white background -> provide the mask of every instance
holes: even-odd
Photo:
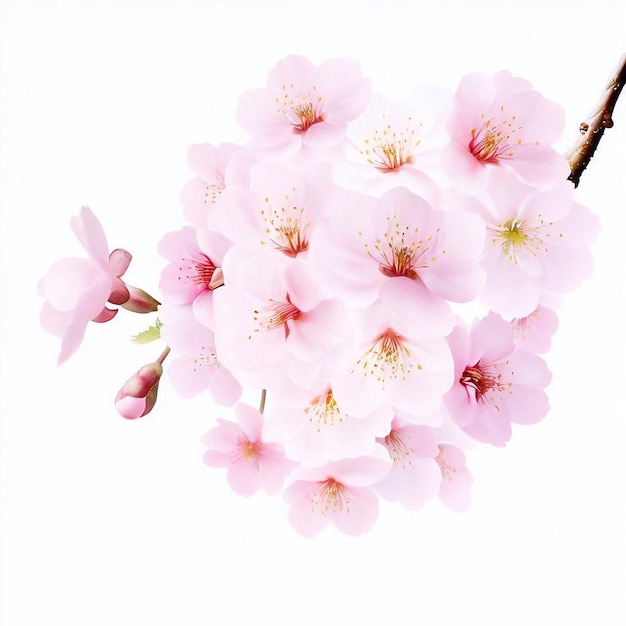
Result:
[[[177,194],[187,180],[186,149],[190,143],[245,140],[232,121],[239,93],[262,84],[278,58],[301,52],[315,62],[342,55],[356,58],[379,91],[394,96],[423,81],[454,87],[464,72],[509,69],[565,108],[568,123],[562,151],[576,139],[578,124],[592,107],[626,45],[624,0],[508,2],[295,1],[233,2],[0,0],[1,280],[1,479],[3,591],[1,618],[6,625],[121,626],[151,624],[319,624],[394,623],[512,625],[516,624],[623,624],[626,581],[626,439],[624,310],[626,263],[626,94],[579,190],[578,199],[599,215],[604,228],[594,247],[596,275],[565,300],[559,331],[547,360],[555,378],[549,389],[552,411],[540,425],[516,428],[506,449],[481,447],[469,455],[475,481],[472,511],[458,515],[435,502],[418,514],[383,504],[377,527],[357,540],[330,530],[307,542],[290,528],[282,501],[259,495],[246,500],[229,492],[223,472],[202,466],[200,437],[223,412],[205,398],[185,403],[163,384],[157,409],[144,419],[129,423],[117,415],[111,402],[121,383],[160,348],[130,346],[128,336],[142,328],[143,320],[126,313],[110,324],[90,327],[81,351],[58,370],[55,365],[59,342],[39,329],[36,283],[55,259],[82,253],[69,228],[69,218],[88,203],[103,222],[111,247],[126,247],[135,255],[126,279],[155,293],[162,264],[154,249],[161,235],[183,223]]]

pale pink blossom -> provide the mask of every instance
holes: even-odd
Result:
[[[533,354],[515,349],[511,325],[493,312],[484,318],[475,322],[469,332],[459,325],[451,334],[449,342],[454,358],[454,385],[444,397],[444,403],[451,416],[466,433],[479,441],[503,447],[512,435],[511,423],[530,424],[538,422],[547,414],[549,407],[546,394],[543,389],[552,379],[543,359]]]
[[[395,417],[388,435],[379,440],[386,449],[394,465],[383,480],[373,486],[374,490],[386,500],[399,503],[409,510],[420,510],[426,501],[436,496],[440,491],[442,475],[437,459],[440,451],[435,430],[428,426],[407,424]]]
[[[318,216],[334,187],[329,164],[314,164],[300,171],[279,162],[262,162],[251,169],[249,186],[232,186],[224,192],[215,209],[215,222],[221,232],[235,243],[268,248],[294,258],[308,251],[310,237],[316,227]]]
[[[197,227],[206,229],[214,206],[225,189],[232,184],[247,184],[249,170],[253,163],[257,162],[260,157],[249,150],[240,147],[234,144],[224,143],[216,147],[208,143],[191,145],[188,150],[188,165],[195,175],[184,187],[181,192],[181,202],[185,219]]]
[[[354,312],[355,337],[337,364],[336,371],[330,379],[334,397],[347,413],[359,419],[379,407],[391,407],[395,412],[400,411],[414,423],[433,425],[432,419],[439,420],[433,413],[452,384],[453,364],[451,352],[444,337],[423,337],[409,318],[379,302],[364,310]]]
[[[286,458],[280,445],[263,439],[263,417],[259,411],[246,404],[240,403],[235,407],[236,423],[218,418],[218,425],[205,434],[202,441],[208,448],[203,457],[204,463],[209,466],[227,468],[227,479],[232,489],[240,495],[249,496],[261,489],[271,495],[279,493],[286,477],[296,465]]]
[[[374,93],[366,110],[353,122],[348,125],[348,137],[350,144],[346,151],[346,158],[337,161],[334,165],[336,182],[345,187],[378,196],[395,187],[404,187],[433,203],[437,201],[439,190],[432,177],[443,180],[440,171],[440,152],[448,138],[444,125],[451,99],[449,91],[433,86],[423,86],[411,92],[404,101],[396,102]]]
[[[317,466],[343,458],[353,458],[370,454],[376,443],[376,438],[384,436],[388,432],[393,415],[390,407],[377,407],[368,414],[358,419],[347,414],[336,400],[330,387],[322,386],[320,391],[309,392],[307,400],[300,404],[291,406],[283,402],[282,393],[277,402],[266,410],[268,432],[280,438],[289,457],[307,466]]]
[[[267,149],[285,149],[292,154],[299,150],[302,144],[317,148],[326,148],[340,142],[345,136],[347,123],[356,118],[365,108],[369,100],[371,89],[370,81],[363,78],[359,65],[356,61],[345,58],[331,59],[317,66],[303,56],[288,56],[279,62],[268,75],[265,87],[248,91],[241,96],[237,112],[237,120],[252,137],[252,146]]]
[[[488,188],[489,196],[483,199],[485,208],[480,212],[487,225],[487,238],[481,264],[486,272],[486,281],[480,296],[485,305],[508,320],[525,317],[533,312],[545,295],[568,293],[592,274],[593,262],[589,246],[599,231],[598,220],[583,206],[573,201],[573,186],[567,180],[546,191],[535,190],[519,182],[507,172],[494,172]]]
[[[323,360],[331,358],[334,350],[338,349],[351,333],[351,327],[343,303],[332,297],[319,281],[310,265],[299,259],[293,259],[270,250],[252,251],[236,246],[226,255],[223,266],[226,285],[214,292],[215,304],[215,340],[220,359],[241,382],[247,373],[246,384],[264,388],[272,387],[277,378],[291,377],[305,387],[310,386],[318,374]]]
[[[517,349],[538,354],[548,352],[551,344],[551,339],[558,327],[558,318],[556,313],[551,309],[540,304],[534,311],[527,316],[513,319],[511,323],[513,331],[514,341]]]
[[[512,171],[523,180],[534,186],[541,187],[549,186],[566,179],[569,174],[568,161],[550,146],[561,137],[564,126],[564,113],[561,107],[547,100],[532,88],[526,80],[514,76],[503,70],[492,77],[477,73],[469,74],[461,80],[454,97],[454,102],[448,122],[448,130],[451,140],[443,151],[442,163],[449,176],[466,191],[474,192],[484,188],[491,168],[504,168]]]
[[[163,373],[162,363],[158,361],[144,366],[125,382],[115,398],[115,405],[118,412],[126,419],[136,419],[144,416],[150,412],[154,407],[157,399],[158,388],[161,377]]]
[[[90,321],[103,322],[111,320],[117,314],[117,309],[108,308],[107,303],[122,305],[131,299],[129,290],[121,279],[131,260],[131,254],[124,250],[117,249],[110,253],[105,235],[100,223],[89,207],[82,207],[79,216],[71,218],[71,227],[87,254],[89,258],[64,258],[53,264],[39,284],[39,291],[46,300],[41,310],[40,321],[45,330],[62,338],[61,350],[58,359],[59,365],[74,354],[81,344],[87,326]]]
[[[403,188],[396,188],[377,199],[355,192],[343,191],[335,194],[326,218],[316,232],[311,244],[311,258],[319,266],[321,274],[346,299],[358,306],[367,306],[379,298],[390,306],[394,306],[422,328],[436,327],[445,334],[452,328],[453,319],[445,299],[464,303],[476,297],[484,283],[484,272],[478,262],[484,246],[485,224],[477,215],[464,212],[453,213],[433,208],[422,198]]]
[[[286,488],[283,495],[289,507],[289,520],[299,534],[308,538],[315,536],[331,522],[343,533],[354,536],[360,535],[370,530],[376,522],[379,508],[378,498],[371,485],[381,480],[390,469],[390,463],[384,452],[375,455],[331,462],[319,468],[299,468],[293,473],[295,481]]]
[[[161,337],[172,350],[167,370],[170,382],[179,395],[184,398],[193,397],[206,390],[210,392],[212,399],[218,404],[228,406],[234,405],[241,395],[242,389],[240,384],[220,362],[216,351],[213,331],[197,320],[190,306],[178,306],[166,303],[160,307],[159,318],[163,324],[160,330]]]
[[[443,123],[448,111],[451,99],[448,91],[434,86],[423,86],[413,91],[403,102],[395,102],[379,94],[373,94],[367,108],[348,128],[348,135],[363,160],[380,173],[389,173],[403,169],[427,169],[438,163],[438,152],[444,145]],[[430,153],[435,153],[436,158],[429,159]],[[420,161],[424,161],[424,166],[419,168]]]
[[[471,486],[474,480],[465,465],[465,453],[458,447],[448,443],[440,443],[438,446],[439,452],[435,459],[441,473],[441,480],[438,495],[440,500],[451,509],[458,512],[462,512],[470,508],[471,502]]]

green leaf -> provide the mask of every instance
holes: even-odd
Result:
[[[138,344],[144,344],[149,343],[156,340],[160,338],[160,330],[163,324],[157,317],[155,325],[154,325],[132,337],[132,341]]]

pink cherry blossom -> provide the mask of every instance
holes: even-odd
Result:
[[[554,311],[540,304],[535,310],[526,317],[513,319],[511,323],[516,347],[518,349],[533,353],[540,354],[547,352],[550,348],[552,335],[556,332],[558,325],[558,317]]]
[[[223,284],[223,276],[221,265],[224,255],[233,244],[221,234],[202,228],[185,227],[184,229],[166,234],[158,245],[158,252],[170,262],[163,270],[159,286],[167,301],[173,304],[180,305],[192,303],[198,319],[210,327],[212,323],[212,291]]]
[[[430,427],[403,423],[400,419],[394,418],[390,432],[379,441],[387,450],[393,462],[393,467],[383,480],[373,486],[374,490],[385,499],[399,503],[409,510],[420,510],[425,502],[438,494],[442,480],[442,474],[437,459],[440,451],[435,430]]]
[[[448,112],[451,98],[448,91],[434,86],[424,86],[413,91],[403,102],[395,102],[379,94],[373,95],[366,110],[348,127],[348,136],[352,140],[362,159],[380,173],[390,173],[404,169],[428,169],[439,162],[439,151],[444,144],[443,122]],[[429,159],[429,153],[435,153],[435,158]],[[424,161],[424,166],[419,168],[420,161]]]
[[[378,515],[379,505],[376,493],[372,490],[371,485],[381,480],[390,468],[389,460],[379,453],[375,455],[343,460],[329,463],[319,468],[298,468],[294,473],[295,481],[286,488],[283,495],[289,507],[289,520],[299,534],[308,538],[315,536],[331,522],[341,531],[347,535],[357,536],[369,531],[374,525]]]
[[[62,338],[61,350],[58,359],[59,365],[74,354],[81,344],[87,326],[90,321],[103,322],[111,320],[118,310],[107,308],[107,303],[122,305],[130,299],[129,290],[120,278],[125,272],[131,260],[131,254],[119,248],[109,254],[107,241],[100,222],[88,207],[82,207],[79,216],[71,218],[71,226],[89,258],[65,258],[54,263],[39,285],[40,294],[46,298],[40,317],[43,328],[49,332]]]
[[[307,466],[320,466],[330,461],[356,457],[370,454],[376,442],[376,438],[384,436],[388,432],[393,414],[390,407],[378,407],[365,416],[357,419],[347,414],[336,400],[330,387],[326,386],[319,391],[310,392],[306,401],[298,405],[291,406],[280,401],[266,410],[268,431],[282,440],[287,456]]]
[[[181,202],[185,219],[198,228],[206,228],[214,206],[224,190],[232,184],[247,184],[249,170],[253,163],[258,161],[259,157],[251,151],[229,143],[221,144],[216,147],[207,143],[190,145],[188,152],[188,165],[195,175],[184,187],[181,193]]]
[[[406,413],[414,423],[432,425],[431,416],[452,384],[453,362],[449,347],[443,337],[421,337],[410,319],[379,302],[362,311],[354,312],[355,336],[349,347],[337,362],[336,372],[330,378],[334,396],[342,408],[349,414],[359,419],[379,407],[389,407]]]
[[[303,254],[308,250],[310,238],[316,227],[318,216],[334,187],[329,164],[313,164],[300,171],[278,162],[263,162],[251,169],[249,187],[233,186],[225,191],[215,208],[215,222],[221,232],[236,243],[268,248],[293,258]]]
[[[511,325],[493,312],[486,317],[476,321],[469,333],[462,327],[457,327],[450,336],[449,341],[455,361],[454,384],[444,398],[445,405],[451,416],[464,431],[477,440],[503,447],[512,435],[511,423],[530,424],[537,422],[545,416],[549,407],[547,397],[543,389],[550,381],[551,375],[542,359],[535,355],[515,349]]]
[[[316,377],[323,360],[328,359],[350,334],[351,329],[344,305],[337,298],[331,298],[324,286],[318,281],[312,268],[301,259],[293,259],[270,250],[255,252],[236,245],[226,256],[223,263],[225,286],[215,291],[215,330],[216,346],[221,360],[240,381],[248,373],[247,384],[264,388],[271,387],[277,375],[298,378],[303,386],[309,386]],[[272,366],[279,366],[279,373]]]
[[[370,97],[371,87],[370,81],[363,78],[357,61],[344,58],[331,59],[317,66],[302,56],[288,56],[279,62],[267,77],[266,87],[249,91],[241,96],[237,113],[237,121],[252,135],[253,146],[268,149],[286,149],[291,153],[297,152],[302,144],[318,148],[326,148],[344,139],[347,124],[358,116],[365,108]]]
[[[280,445],[264,439],[262,434],[264,419],[260,412],[248,405],[240,403],[235,408],[237,423],[218,418],[218,426],[214,427],[201,439],[208,448],[203,457],[205,464],[211,467],[220,467],[227,468],[227,479],[232,489],[240,495],[249,496],[261,489],[271,495],[279,493],[286,477],[292,470],[295,464],[285,457]]]
[[[432,86],[423,86],[412,91],[404,101],[396,102],[374,93],[366,110],[353,122],[348,125],[349,146],[346,151],[346,160],[338,159],[334,165],[336,181],[342,186],[373,195],[379,196],[395,187],[405,187],[431,203],[437,203],[439,188],[432,178],[443,180],[440,165],[440,153],[448,138],[444,123],[452,96],[447,90]]]
[[[336,192],[327,216],[311,243],[311,256],[328,282],[337,285],[338,293],[358,306],[368,305],[378,299],[402,309],[406,315],[424,329],[434,325],[442,328],[445,335],[450,330],[453,322],[451,312],[444,299],[465,303],[477,295],[484,283],[484,272],[478,264],[484,243],[485,223],[475,215],[466,212],[452,213],[432,208],[425,200],[403,188],[395,188],[377,199],[354,192]]]
[[[439,452],[435,459],[441,473],[441,480],[438,495],[440,500],[451,509],[458,512],[466,511],[471,505],[471,493],[470,489],[473,482],[472,476],[465,465],[465,454],[461,449],[454,445],[447,443],[442,443],[438,445]]]
[[[156,402],[159,383],[163,372],[162,362],[158,361],[143,367],[125,382],[115,398],[115,405],[118,412],[126,419],[136,419],[144,416],[152,410]],[[167,355],[167,351],[163,354]]]
[[[184,398],[193,397],[206,390],[210,392],[213,400],[218,404],[228,406],[234,405],[241,395],[241,385],[220,362],[216,351],[213,332],[195,318],[191,306],[177,306],[167,303],[160,306],[159,317],[164,324],[160,331],[161,337],[172,350],[167,370],[169,379],[179,395]]]
[[[573,201],[573,186],[566,180],[547,191],[537,191],[516,181],[510,174],[499,172],[493,175],[488,188],[489,196],[484,198],[485,208],[481,214],[487,225],[487,238],[481,263],[486,272],[486,281],[480,298],[490,309],[508,319],[525,317],[534,311],[544,296],[553,293],[561,294],[570,291],[591,275],[593,263],[588,246],[598,233],[598,220],[583,206]]]
[[[466,191],[475,192],[485,187],[490,169],[501,167],[512,171],[523,180],[532,185],[540,187],[550,186],[567,178],[570,166],[566,160],[550,146],[559,139],[564,127],[564,114],[562,108],[544,98],[526,81],[513,76],[506,70],[491,76],[476,73],[465,76],[457,88],[447,128],[451,139],[442,156],[442,163],[449,176]]]

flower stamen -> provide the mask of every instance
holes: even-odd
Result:
[[[420,143],[412,116],[408,116],[407,125],[403,130],[395,131],[390,123],[386,122],[386,115],[382,115],[385,125],[382,130],[375,129],[371,140],[365,139],[365,149],[360,152],[371,165],[384,172],[390,172],[400,169],[403,165],[413,163],[413,153]],[[420,129],[421,123],[416,126]]]
[[[279,107],[278,111],[284,115],[290,122],[293,127],[293,133],[300,134],[306,132],[312,125],[324,121],[325,117],[322,108],[323,97],[315,94],[317,88],[314,84],[308,93],[297,92],[294,97],[290,93],[290,89],[294,88],[293,84],[288,85],[282,85],[283,94],[282,99],[276,98]]]
[[[466,390],[468,394],[476,400],[492,405],[497,410],[499,410],[498,403],[504,393],[511,393],[511,382],[505,378],[500,370],[508,365],[508,360],[503,362],[487,365],[481,364],[479,360],[475,365],[466,367],[463,372],[459,380]],[[509,373],[513,376],[513,371]]]
[[[400,379],[405,380],[407,375],[412,371],[414,365],[411,359],[411,353],[404,343],[404,338],[389,328],[377,337],[361,359],[357,360],[357,365],[361,365],[364,375],[374,375],[384,390],[387,379]]]
[[[329,478],[320,483],[320,488],[314,491],[311,497],[312,510],[324,515],[341,511],[350,512],[350,502],[343,484],[332,478]]]
[[[310,406],[305,409],[305,413],[309,416],[309,422],[317,421],[317,432],[320,432],[322,427],[329,426],[333,426],[337,423],[342,423],[347,416],[339,407],[334,397],[330,387],[326,392],[315,398],[311,401]]]
[[[236,447],[232,452],[232,461],[234,464],[245,463],[253,463],[258,467],[260,451],[261,453],[262,443],[259,441],[252,442],[244,436],[239,436],[237,439],[237,443]]]
[[[277,301],[270,298],[270,305],[261,310],[254,310],[254,320],[257,324],[256,333],[260,330],[268,331],[283,327],[286,339],[289,335],[290,330],[288,324],[290,320],[296,321],[301,317],[302,313],[290,300],[289,296],[287,293],[285,301]]]
[[[390,455],[394,466],[400,465],[404,468],[412,464],[410,457],[414,454],[414,450],[410,446],[403,436],[397,430],[392,430],[384,439],[383,443]]]
[[[485,121],[477,131],[476,128],[471,129],[471,139],[468,145],[468,149],[476,159],[484,163],[493,164],[499,164],[501,160],[506,160],[514,157],[513,144],[521,145],[522,141],[519,137],[516,142],[514,134],[522,130],[521,126],[513,127],[517,116],[513,115],[510,120],[505,118],[498,121],[493,117]],[[500,107],[502,112],[504,107]]]
[[[283,205],[278,208],[273,208],[270,204],[269,198],[265,198],[266,208],[260,211],[265,223],[265,231],[271,244],[279,251],[290,257],[294,257],[308,249],[308,233],[311,223],[305,219],[305,207],[289,204],[289,195],[285,195]],[[292,188],[293,193],[297,190]]]
[[[212,290],[223,283],[223,279],[219,285],[214,280],[214,274],[218,269],[218,276],[222,272],[209,257],[200,252],[201,259],[189,259],[183,258],[179,267],[179,271],[178,280],[183,280],[191,282],[204,290]]]
[[[379,270],[386,276],[391,277],[404,276],[416,280],[419,276],[419,270],[426,268],[437,259],[433,257],[429,259],[426,256],[429,250],[433,235],[428,236],[425,240],[419,236],[419,228],[401,224],[397,216],[393,215],[387,218],[388,225],[381,237],[376,238],[373,248],[366,242],[365,247],[370,257],[379,263]]]

